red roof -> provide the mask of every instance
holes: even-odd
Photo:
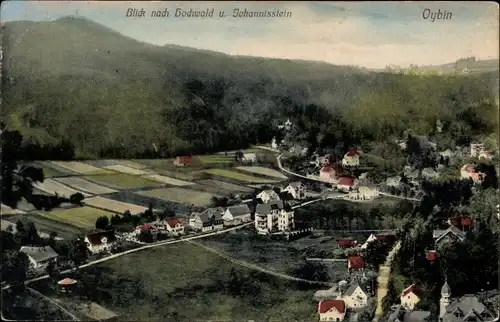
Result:
[[[456,228],[469,227],[473,225],[473,220],[471,217],[465,216],[458,216],[456,217],[451,217],[448,219],[448,223],[451,225],[458,227]]]
[[[354,184],[355,179],[351,177],[340,177],[338,183],[336,184],[340,185],[353,186]]]
[[[348,264],[349,268],[359,269],[363,269],[364,267],[364,261],[362,257],[360,256],[350,256],[352,257],[348,257]]]
[[[357,245],[357,241],[350,239],[341,239],[343,240],[338,240],[337,243],[340,246],[346,246],[353,247]]]
[[[342,314],[345,313],[345,302],[342,300],[324,300],[319,302],[318,309],[319,313],[322,314],[328,312],[330,309],[335,308],[338,312]]]
[[[401,296],[403,297],[411,293],[415,294],[416,296],[421,297],[421,293],[422,293],[419,287],[416,286],[416,284],[413,284],[411,285],[403,291]]]
[[[74,280],[70,278],[65,278],[57,283],[60,285],[72,285],[76,283],[76,280]]]
[[[359,156],[360,154],[358,150],[356,149],[350,149],[346,155],[346,156],[350,157]]]
[[[431,250],[427,252],[427,254],[426,259],[430,261],[435,261],[437,258],[437,252],[435,250]]]
[[[466,226],[466,227],[474,225],[473,224],[473,219],[469,217],[461,217],[460,222],[461,226]]]
[[[376,237],[376,239],[380,241],[390,241],[391,239],[395,239],[396,236],[392,234],[378,234],[374,236]]]
[[[190,156],[178,156],[176,159],[181,163],[190,163],[192,161],[192,157]]]
[[[169,218],[167,221],[167,222],[170,227],[174,227],[178,224],[182,225],[182,223],[179,219],[173,218]]]
[[[321,170],[321,172],[330,172],[335,171],[332,167],[328,166],[324,166]]]
[[[156,230],[156,227],[152,225],[145,223],[147,224],[145,224],[141,226],[140,227],[141,230]]]

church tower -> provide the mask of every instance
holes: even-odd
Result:
[[[446,280],[441,290],[440,306],[439,313],[439,319],[441,322],[443,318],[446,313],[446,307],[450,304],[451,290]]]

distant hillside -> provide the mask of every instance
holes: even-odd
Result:
[[[445,74],[466,75],[479,74],[483,73],[498,72],[499,68],[499,60],[491,59],[493,60],[476,60],[473,58],[465,58],[452,63],[450,63],[439,65],[415,66],[408,68],[400,68],[395,66],[391,66],[385,69],[386,72],[406,72],[421,73],[440,74],[447,75]]]
[[[157,46],[137,41],[85,18],[66,17],[50,22],[11,21],[2,26],[3,57],[3,104],[0,110],[0,119],[5,120],[10,128],[17,128],[35,144],[52,144],[66,138],[81,156],[133,156],[150,155],[152,149],[163,155],[173,155],[182,151],[195,152],[237,148],[258,142],[269,142],[274,135],[277,123],[288,117],[294,118],[314,138],[317,134],[335,130],[346,145],[365,136],[392,135],[410,127],[421,132],[428,128],[438,116],[451,119],[459,109],[453,101],[459,98],[463,107],[491,96],[491,87],[498,82],[495,74],[466,78],[426,78],[369,72],[365,69],[316,62],[237,56],[173,45]],[[399,122],[397,126],[384,126],[385,122]],[[359,137],[347,139],[357,131]],[[461,87],[465,92],[455,93]]]

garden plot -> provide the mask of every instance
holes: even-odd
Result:
[[[144,178],[171,185],[182,186],[186,186],[195,184],[193,182],[189,182],[161,175],[155,174],[151,174],[153,175],[147,175],[143,176]]]
[[[138,192],[136,193],[144,196],[156,198],[167,201],[171,201],[184,204],[191,204],[199,206],[204,206],[208,205],[212,201],[212,197],[215,196],[214,194],[192,190],[179,188],[163,188],[159,189]]]
[[[103,168],[106,169],[122,173],[133,175],[144,175],[149,173],[149,172],[133,168],[122,165],[110,165]]]
[[[237,166],[236,169],[248,172],[266,176],[276,178],[283,179],[287,179],[287,177],[280,172],[276,170],[268,168],[256,166]]]
[[[56,178],[57,181],[76,189],[93,194],[97,194],[98,195],[103,194],[107,194],[117,192],[117,190],[102,186],[86,180],[78,177],[66,177],[62,178]]]
[[[21,214],[26,213],[18,209],[14,209],[6,205],[2,204],[0,206],[0,211],[1,215],[12,215]]]
[[[213,175],[225,177],[227,178],[245,182],[252,183],[273,183],[278,182],[275,180],[265,179],[252,176],[241,173],[234,171],[223,169],[210,169],[203,172],[205,172]]]
[[[249,192],[253,191],[253,189],[243,186],[241,186],[221,181],[209,179],[207,180],[202,180],[197,182],[197,183],[217,188],[228,191],[229,192]]]
[[[52,179],[45,179],[44,182],[35,182],[33,186],[41,191],[54,195],[60,195],[58,196],[69,198],[73,194],[78,193],[82,193],[84,197],[90,196],[90,194],[73,189],[67,186]]]
[[[133,214],[138,214],[144,212],[148,208],[141,206],[137,205],[113,200],[97,196],[90,198],[84,200],[84,204],[89,206],[98,208],[108,210],[112,212],[123,214],[125,211],[129,210]]]
[[[106,170],[105,170],[80,162],[73,161],[67,162],[53,161],[51,162],[58,166],[69,170],[80,174],[90,174],[105,173],[109,173],[112,171]]]
[[[148,187],[153,186],[162,186],[158,183],[147,179],[140,176],[136,176],[122,173],[115,172],[111,174],[105,174],[93,175],[85,176],[84,178],[95,183],[110,186],[117,189],[132,189]]]
[[[120,164],[131,168],[138,169],[146,169],[147,167],[147,166],[138,162],[136,162],[128,160],[110,160],[116,164]]]
[[[102,216],[112,217],[113,213],[103,210],[90,207],[79,207],[75,208],[72,208],[60,210],[56,210],[48,212],[45,212],[38,214],[46,218],[69,224],[76,227],[87,229],[93,229],[95,226],[96,219]]]

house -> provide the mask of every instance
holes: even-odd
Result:
[[[406,177],[409,181],[410,182],[414,184],[418,184],[419,172],[420,171],[416,170],[413,169],[409,166],[405,166],[403,173],[404,177]]]
[[[435,241],[435,245],[438,246],[448,242],[463,242],[466,238],[466,233],[451,225],[448,229],[444,230],[434,230],[433,233],[433,237]]]
[[[435,169],[429,168],[424,168],[421,173],[422,177],[426,179],[434,179],[439,177],[439,173],[434,170]]]
[[[319,302],[318,307],[318,312],[320,317],[318,321],[343,321],[345,317],[346,309],[345,302],[342,300],[324,300]]]
[[[359,186],[353,191],[349,192],[349,196],[348,194],[349,199],[356,200],[372,200],[380,196],[380,194],[376,186]]]
[[[350,273],[358,271],[364,271],[365,265],[363,258],[360,256],[349,256],[348,259],[348,272]]]
[[[103,231],[90,233],[85,236],[85,241],[90,252],[94,254],[104,252],[108,252],[115,246],[117,240],[114,231],[111,230],[107,231]]]
[[[447,221],[448,224],[462,230],[462,231],[467,230],[468,230],[472,227],[473,223],[473,219],[471,217],[465,216],[457,216],[455,217],[450,217]]]
[[[233,226],[252,221],[251,220],[251,211],[245,203],[241,205],[231,206],[226,209],[222,217],[224,221],[224,226]]]
[[[323,156],[315,155],[315,157],[314,161],[309,162],[313,164],[314,164],[318,167],[322,167],[329,166],[331,157],[328,153],[327,155]]]
[[[343,239],[337,240],[337,244],[341,247],[344,248],[355,247],[358,245],[356,240],[354,240],[351,238],[346,238],[348,239]]]
[[[244,153],[242,158],[241,161],[244,162],[249,163],[253,163],[257,161],[257,155],[254,153]]]
[[[167,221],[167,226],[166,226],[168,233],[175,236],[179,235],[184,234],[185,230],[185,226],[182,221],[178,218],[168,218]]]
[[[416,284],[412,284],[404,290],[401,294],[400,298],[401,306],[405,309],[410,311],[414,309],[416,305],[420,302],[420,300],[422,297],[422,291]]]
[[[290,231],[295,228],[294,211],[285,207],[285,204],[281,201],[274,201],[264,204],[258,204],[256,207],[255,217],[254,222],[256,231],[260,234],[267,234],[275,232],[281,232]]]
[[[216,208],[209,208],[204,211],[200,213],[192,213],[189,219],[189,226],[194,230],[203,232],[216,230],[223,229],[224,220],[222,219],[222,215],[224,211],[222,207]]]
[[[470,156],[476,158],[478,158],[481,153],[485,152],[485,145],[482,143],[471,143],[470,146]]]
[[[192,157],[190,156],[177,156],[173,162],[174,165],[177,166],[184,166],[191,163],[192,161]]]
[[[304,184],[301,184],[303,183],[299,181],[297,182],[293,182],[291,183],[282,190],[282,192],[287,192],[291,194],[294,199],[299,200],[305,199],[306,197],[306,188]]]
[[[337,181],[338,176],[337,172],[333,167],[329,166],[325,166],[320,169],[319,177],[321,181],[328,183],[336,183]]]
[[[438,119],[436,122],[436,130],[439,134],[440,133],[442,132],[442,128],[443,126],[442,122]]]
[[[157,239],[158,231],[156,227],[154,225],[150,224],[145,224],[143,225],[135,227],[137,228],[133,231],[136,235],[140,235],[142,231],[146,232],[149,232],[154,240],[156,240]]]
[[[29,265],[30,269],[37,270],[42,270],[46,269],[49,263],[57,261],[59,255],[49,246],[43,247],[36,247],[22,246],[19,251],[26,254],[29,260]]]
[[[341,177],[338,179],[337,186],[336,184],[338,190],[344,191],[346,192],[351,190],[356,187],[356,182],[355,178],[349,177]]]
[[[284,129],[288,131],[292,129],[291,128],[293,124],[290,120],[289,117],[286,122],[284,124]]]
[[[445,159],[449,159],[453,157],[454,155],[454,153],[449,149],[447,149],[444,151],[439,152],[439,155]]]
[[[386,179],[386,185],[390,187],[399,187],[401,184],[401,180],[402,180],[401,176],[394,176]]]
[[[463,165],[460,171],[461,177],[463,179],[472,179],[474,183],[481,183],[484,179],[484,174],[476,171],[475,166],[471,164],[466,164],[464,165]]]
[[[280,200],[280,198],[278,194],[273,190],[272,189],[268,189],[261,192],[256,196],[257,198],[262,200],[262,202],[267,203],[271,202],[272,201],[276,201]]]
[[[352,167],[359,166],[360,162],[360,152],[356,149],[350,149],[344,156],[342,160],[342,165],[348,167]]]
[[[276,137],[273,137],[271,144],[271,148],[274,149],[278,149],[278,145],[276,139]]]
[[[364,287],[363,287],[358,283],[352,283],[347,289],[341,296],[345,303],[347,308],[356,309],[362,308],[366,306],[368,300],[369,294]]]

